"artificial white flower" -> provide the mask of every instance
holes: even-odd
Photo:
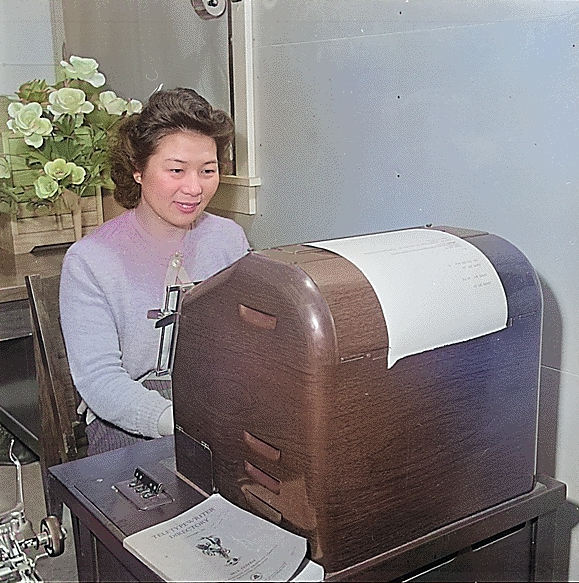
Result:
[[[141,112],[143,106],[141,102],[138,100],[134,99],[130,99],[127,103],[127,105],[126,110],[128,115],[130,115]]]
[[[7,127],[16,134],[24,137],[25,143],[33,147],[38,148],[42,146],[45,136],[51,133],[53,127],[50,120],[41,117],[42,113],[42,108],[39,103],[34,102],[24,105],[18,102],[12,102],[8,108],[8,112],[12,119],[7,121]]]
[[[54,115],[56,120],[64,114],[74,115],[78,113],[90,113],[94,108],[93,104],[86,100],[86,94],[80,89],[64,87],[49,94],[49,101],[48,110]]]
[[[95,87],[99,87],[105,84],[105,76],[98,72],[98,65],[97,61],[91,58],[84,58],[76,56],[70,56],[70,63],[62,60],[60,64],[64,68],[66,76],[73,79],[78,79],[86,81]]]
[[[86,175],[86,171],[83,167],[73,164],[74,168],[72,169],[71,176],[71,180],[73,184],[77,185],[81,184],[84,180]]]
[[[119,97],[112,91],[104,91],[99,95],[99,99],[97,105],[99,109],[104,110],[108,113],[114,115],[122,115],[126,111],[127,107],[127,101]]]
[[[45,199],[49,198],[58,192],[58,182],[49,176],[45,175],[42,175],[34,182],[35,192],[38,198]]]
[[[67,161],[61,158],[55,159],[57,160],[47,162],[44,166],[44,172],[53,179],[58,181],[69,176],[76,164]]]

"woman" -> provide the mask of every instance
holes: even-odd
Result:
[[[116,184],[115,199],[129,210],[109,221],[70,247],[63,262],[60,295],[61,320],[72,377],[86,407],[89,454],[110,450],[146,438],[154,438],[173,433],[173,415],[171,402],[156,391],[149,391],[136,380],[155,367],[160,331],[155,328],[155,320],[147,319],[147,311],[163,307],[166,285],[202,280],[225,268],[247,252],[248,243],[242,229],[232,221],[203,212],[219,185],[219,168],[226,164],[233,133],[233,124],[227,113],[212,108],[208,102],[190,88],[155,92],[141,113],[128,117],[120,128],[117,142],[111,147],[112,177]]]

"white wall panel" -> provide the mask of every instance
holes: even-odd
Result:
[[[43,78],[50,82],[54,81],[54,70],[52,35],[50,19],[50,0],[0,0],[0,94],[13,94],[22,83],[37,78]]]

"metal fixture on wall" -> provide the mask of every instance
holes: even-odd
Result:
[[[224,13],[226,9],[226,0],[190,0],[197,14],[204,20],[212,19],[221,17]]]

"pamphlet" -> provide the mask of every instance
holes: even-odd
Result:
[[[214,494],[201,503],[174,518],[126,537],[122,544],[165,581],[289,581],[303,563],[307,547],[307,540],[248,512],[231,503],[218,494]],[[313,563],[309,568],[300,569],[301,577],[312,572],[319,581],[323,579],[323,569]]]

